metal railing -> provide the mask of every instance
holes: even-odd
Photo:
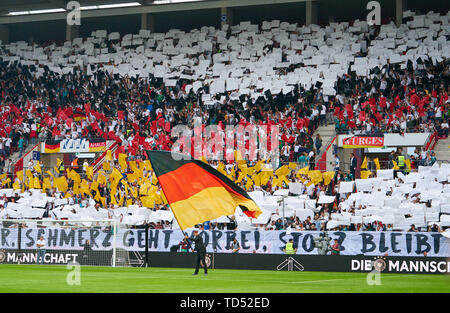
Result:
[[[450,163],[450,160],[435,160],[431,165],[431,161],[426,163],[424,160],[416,160],[411,162],[411,172],[417,171],[418,166],[430,166],[436,162],[440,164]],[[297,171],[305,167],[309,167],[310,165],[309,160],[302,163],[293,161],[291,162],[280,162],[280,167],[283,165],[288,165],[294,163],[297,165],[295,170]],[[327,165],[331,165],[334,172],[335,164],[335,160],[329,160],[325,161],[319,161],[314,163],[313,170],[316,170],[320,168],[320,165]],[[380,169],[393,169],[394,167],[393,163],[388,160],[379,160]],[[340,161],[339,170],[345,172],[350,170],[350,162],[346,162]],[[376,167],[375,163],[371,166],[369,160],[367,169],[371,170],[376,171]],[[357,169],[360,170],[364,158],[362,158],[360,162],[357,166]],[[407,169],[406,164],[405,167]]]
[[[327,149],[330,144],[335,140],[335,136],[332,137],[330,137],[325,145],[321,145],[323,146],[321,148],[325,149],[323,150],[322,150],[321,154],[316,154],[315,157],[315,162],[319,162],[319,161],[323,156],[323,155],[327,153]]]
[[[100,168],[105,161],[106,157],[106,154],[108,150],[111,150],[111,153],[114,154],[117,150],[119,147],[118,143],[116,141],[109,146],[109,144],[108,143],[107,147],[103,153],[102,151],[102,154],[94,160],[92,162],[91,166],[95,167],[94,168],[94,174],[97,173]]]
[[[394,129],[396,130],[389,129],[386,127],[380,127],[372,128],[372,130],[368,132],[365,127],[359,127],[351,128],[347,127],[346,129],[335,128],[336,134],[340,135],[351,134],[355,134],[355,132],[358,132],[358,134],[365,135],[382,135],[388,133],[419,133],[434,132],[435,130],[436,129],[428,130],[422,130],[418,127],[412,128],[406,128],[406,130],[400,130]]]

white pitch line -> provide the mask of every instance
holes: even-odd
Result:
[[[367,279],[367,277],[347,278],[328,279],[320,280],[291,281],[281,280],[249,280],[241,279],[225,278],[221,278],[215,277],[210,274],[206,277],[203,276],[203,273],[199,273],[199,277],[194,277],[190,276],[180,277],[155,276],[151,275],[150,276],[139,273],[141,275],[134,276],[133,279],[159,279],[174,280],[172,279],[181,280],[191,280],[216,281],[229,281],[238,282],[269,283],[292,284],[299,284],[318,283],[335,281],[339,281]],[[382,276],[382,279],[392,278],[405,277],[405,275]],[[419,275],[407,275],[410,277]]]
[[[363,279],[367,279],[367,277],[361,277],[357,278],[345,278],[337,279],[319,280],[302,281],[294,282],[288,282],[294,284],[309,283],[324,282],[328,281],[353,280]],[[396,275],[394,276],[382,276],[382,279],[388,278],[399,277],[403,277],[406,275]]]
[[[363,279],[367,279],[367,277],[351,278],[332,279],[322,280],[317,280],[295,281],[273,280],[260,280],[254,281],[256,280],[234,279],[230,278],[230,279],[217,278],[215,277],[209,276],[202,278],[206,281],[229,281],[238,282],[269,283],[293,284],[302,284],[315,283],[335,281],[356,280]],[[191,280],[197,278],[190,277],[178,277],[156,276],[152,276],[150,277],[146,276],[141,278],[145,279],[160,279],[158,278],[173,280],[171,279],[181,280],[179,279],[186,280]],[[406,275],[398,275],[394,276],[386,276],[383,278],[399,277],[403,277]],[[204,275],[199,273],[200,276]],[[140,278],[142,277],[133,277],[136,278]],[[202,279],[201,277],[197,277],[200,279]]]

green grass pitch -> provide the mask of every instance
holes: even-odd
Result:
[[[291,293],[304,293],[319,292],[332,293],[341,292],[345,293],[362,292],[429,293],[450,293],[450,279],[449,275],[407,274],[381,274],[381,285],[367,285],[367,274],[363,273],[302,272],[242,270],[210,270],[208,276],[204,276],[202,272],[197,276],[192,276],[193,268],[123,268],[101,267],[80,267],[81,285],[68,285],[66,278],[70,271],[65,266],[49,265],[10,265],[2,264],[0,268],[0,293],[7,293],[25,292],[30,293],[76,293],[80,292],[95,293],[123,293],[134,292],[164,293],[168,292],[175,293],[193,292],[206,293],[276,293],[280,292]]]

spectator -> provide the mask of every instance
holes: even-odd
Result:
[[[334,242],[332,246],[331,247],[331,254],[334,255],[339,255],[340,253],[340,247],[337,239],[334,239]]]
[[[37,264],[43,264],[44,262],[46,250],[46,245],[45,241],[44,236],[41,235],[39,239],[36,243],[37,251]]]
[[[284,248],[283,247],[283,252],[286,254],[296,254],[297,250],[297,248],[294,248],[293,239],[291,238],[288,243],[287,242]]]
[[[22,157],[24,149],[24,142],[25,144],[24,137],[22,136],[20,136],[20,138],[18,142],[19,154],[19,158]]]
[[[357,160],[354,154],[355,153],[351,153],[350,166],[350,172],[352,176],[353,177],[357,177],[355,176],[357,165]]]
[[[231,245],[232,249],[232,253],[238,253],[240,249],[240,247],[239,243],[236,238],[235,238],[232,243]]]
[[[320,155],[320,149],[322,146],[322,140],[320,134],[318,134],[316,135],[315,144],[317,155],[321,156]]]

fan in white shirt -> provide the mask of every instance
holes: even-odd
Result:
[[[89,167],[89,165],[86,159],[83,164],[83,171],[86,172],[88,167]]]
[[[44,238],[43,237],[42,235],[39,240],[36,242],[36,246],[39,250],[47,248],[46,247],[46,243]]]

